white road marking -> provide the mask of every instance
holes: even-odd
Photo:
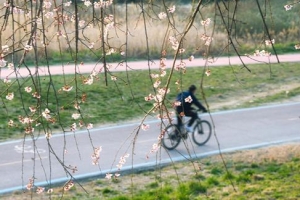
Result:
[[[16,145],[15,144],[14,149],[17,153],[31,153],[33,154],[38,152],[39,153],[46,153],[46,150],[38,148],[37,149],[32,147],[29,145]]]
[[[299,118],[293,118],[287,119],[290,121],[296,120],[300,120],[300,116]]]
[[[22,161],[14,161],[16,162],[11,162],[0,164],[0,168],[2,166],[7,166],[17,164],[22,163]],[[24,159],[23,162],[28,162],[33,161],[33,159]],[[45,156],[43,157],[39,157],[34,160],[49,158]]]

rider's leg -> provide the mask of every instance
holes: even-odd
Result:
[[[186,128],[188,131],[192,131],[192,126],[195,121],[197,118],[198,117],[196,112],[195,112],[191,110],[189,111],[187,111],[185,112],[186,116],[190,116],[191,118]]]
[[[177,114],[176,112],[177,116],[177,126],[179,130],[179,132],[184,132],[183,125],[183,116],[185,115],[182,109],[178,109],[178,107],[176,110]]]
[[[177,119],[177,123],[178,127],[181,127],[183,123],[182,121],[183,119],[182,114],[182,110],[177,108],[176,111]]]

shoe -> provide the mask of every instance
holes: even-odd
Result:
[[[185,128],[187,132],[193,132],[193,131],[192,127],[186,125]]]

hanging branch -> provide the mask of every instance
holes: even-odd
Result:
[[[242,59],[240,54],[237,49],[234,43],[233,42],[231,35],[231,31],[229,29],[226,25],[226,23],[220,7],[219,3],[216,3],[217,6],[221,16],[222,21],[225,27],[228,38],[230,40],[230,44],[231,44],[236,54],[239,58],[242,63],[243,67],[247,69],[250,73],[251,71],[246,65]]]
[[[259,0],[256,0],[257,5],[260,13],[261,17],[262,18],[265,29],[266,32],[269,40],[271,41],[272,39],[271,40],[271,36],[270,34],[266,23],[265,18],[262,12],[261,7],[258,1]],[[276,50],[274,46],[273,42],[271,42],[272,48],[274,52],[278,63],[280,63]]]

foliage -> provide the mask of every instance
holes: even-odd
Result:
[[[91,130],[94,125],[143,116],[138,129],[133,133],[137,136],[140,128],[144,126],[145,119],[150,116],[155,116],[161,119],[169,119],[173,116],[174,95],[196,81],[207,107],[209,98],[226,98],[225,93],[230,95],[232,84],[238,81],[237,88],[243,83],[243,90],[256,90],[247,79],[251,78],[256,81],[261,77],[261,70],[246,65],[238,66],[230,66],[231,71],[211,68],[214,58],[224,55],[246,55],[251,57],[262,56],[267,57],[276,52],[275,46],[279,41],[282,52],[290,51],[292,42],[295,49],[300,49],[297,22],[292,15],[288,24],[274,16],[270,1],[261,2],[257,1],[193,1],[183,1],[183,5],[179,5],[179,1],[129,1],[119,5],[112,0],[95,1],[85,0],[81,2],[75,1],[48,0],[34,1],[8,1],[3,2],[0,12],[0,41],[1,51],[0,60],[1,134],[5,140],[20,132],[24,138],[30,138],[34,146],[39,136],[44,134],[49,142],[54,131],[75,132],[79,129]],[[176,191],[179,199],[187,199],[197,191],[206,192],[206,187],[193,182],[188,185],[180,184]],[[274,86],[279,74],[281,79],[288,82],[289,78],[284,76],[286,69],[274,73],[275,69],[270,64],[263,68],[269,72],[270,78],[263,81]],[[146,59],[146,73],[132,70],[129,60]],[[187,69],[185,60],[193,61],[195,56],[207,60],[202,68]],[[63,190],[73,192],[77,191],[72,180],[72,176],[64,162],[58,162],[71,179],[64,185]],[[33,159],[32,177],[26,188],[30,191],[34,186],[36,160]],[[61,65],[61,76],[53,76],[50,66],[54,63]],[[118,62],[118,66],[125,66],[125,72],[114,73],[110,62]],[[284,6],[282,2],[277,4],[282,10],[278,13],[291,10],[299,1]],[[88,73],[82,73],[81,70],[87,62],[95,63],[95,67]],[[101,149],[94,148],[92,156],[96,165]],[[151,68],[153,60],[159,58],[159,69],[154,72]],[[254,4],[258,7],[255,11],[248,13],[242,8]],[[49,151],[58,160],[62,160],[59,155],[48,144]],[[220,77],[229,74],[225,80],[209,78],[215,73]],[[102,191],[103,196],[117,192],[108,188]],[[211,177],[209,185],[219,185],[218,181]],[[227,172],[224,179],[235,179],[235,176]],[[167,69],[166,59],[173,59],[173,64]],[[46,179],[52,179],[45,172],[52,169],[50,165],[47,170],[43,170]],[[156,194],[155,188],[142,198]],[[169,198],[162,192],[157,195],[162,199]],[[153,150],[158,152],[160,145],[160,140]],[[65,73],[71,65],[73,70],[71,74]],[[126,158],[126,154],[119,163],[120,167]],[[43,192],[43,188],[37,187],[37,193]],[[299,69],[290,68],[295,75]],[[278,20],[278,27],[274,26],[275,20]],[[275,68],[282,68],[283,65],[276,65]],[[250,188],[244,193],[252,193]],[[253,191],[262,192],[255,187]],[[244,14],[249,16],[243,21]],[[298,93],[299,89],[295,89],[294,93]],[[247,71],[253,74],[245,75]],[[111,173],[106,178],[111,178]]]

